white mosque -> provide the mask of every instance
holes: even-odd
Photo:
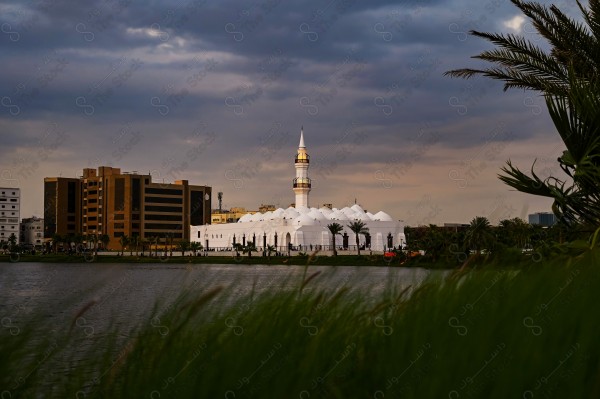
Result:
[[[331,250],[331,234],[327,228],[328,224],[337,223],[344,227],[341,236],[336,236],[336,248],[356,250],[355,235],[347,225],[353,222],[362,221],[370,232],[366,235],[359,235],[360,246],[378,253],[388,248],[401,246],[406,242],[403,224],[382,211],[373,214],[365,211],[357,204],[340,209],[324,207],[317,208],[309,206],[309,194],[311,190],[311,180],[308,175],[309,162],[310,158],[307,152],[302,128],[301,130],[299,146],[295,160],[296,177],[293,181],[293,190],[295,194],[295,207],[291,207],[263,213],[247,214],[242,216],[237,223],[191,226],[191,240],[202,244],[205,249],[222,249],[231,250],[236,243],[244,245],[252,242],[260,252],[269,245],[274,246],[280,253],[290,250],[309,251],[318,249]]]

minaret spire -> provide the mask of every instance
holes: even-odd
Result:
[[[309,207],[308,199],[308,195],[311,189],[311,180],[308,176],[309,156],[306,151],[303,133],[303,127],[302,125],[298,151],[295,160],[296,177],[293,182],[293,190],[295,193],[295,207]]]
[[[299,148],[305,148],[303,132],[303,125],[301,128],[301,133],[300,137]]]

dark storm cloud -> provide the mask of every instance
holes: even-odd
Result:
[[[129,170],[151,170],[165,179],[196,178],[260,202],[260,192],[250,194],[237,188],[240,179],[247,182],[285,181],[293,171],[288,161],[296,146],[299,127],[305,125],[307,142],[314,154],[313,172],[323,181],[333,182],[349,170],[364,171],[364,184],[380,184],[374,172],[407,173],[423,166],[452,162],[454,151],[477,149],[485,142],[506,142],[506,137],[490,134],[497,125],[510,134],[510,143],[525,142],[549,128],[540,98],[518,92],[502,93],[500,84],[483,79],[453,80],[442,76],[445,70],[479,63],[468,58],[489,46],[465,34],[471,29],[510,31],[502,24],[518,14],[508,0],[470,1],[395,1],[313,0],[300,2],[263,0],[253,2],[186,0],[180,2],[123,0],[101,0],[85,2],[45,0],[28,2],[6,1],[0,5],[0,45],[3,56],[3,72],[0,76],[0,127],[3,137],[1,170],[29,171],[23,181],[38,194],[40,189],[34,179],[68,170],[74,176],[83,167],[93,167],[101,163]],[[21,159],[45,148],[44,159],[51,171],[33,173]],[[263,193],[273,196],[276,187]]]

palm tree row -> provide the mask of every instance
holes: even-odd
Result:
[[[473,253],[479,255],[483,253],[502,254],[511,251],[516,254],[548,247],[560,243],[566,238],[574,239],[579,237],[572,235],[565,238],[565,232],[561,225],[557,225],[547,228],[537,225],[531,225],[519,218],[508,219],[500,221],[498,226],[492,226],[488,219],[484,217],[475,217],[466,228],[444,228],[432,225],[426,227],[404,228],[408,239],[407,246],[409,252],[424,251],[426,256],[433,262],[444,261],[451,263],[462,263]]]
[[[360,246],[359,239],[360,235],[365,235],[369,233],[369,230],[365,223],[359,220],[357,220],[347,225],[347,226],[355,235],[355,239],[357,250],[357,254],[360,255]],[[343,226],[338,223],[334,222],[326,226],[331,234],[332,246],[334,256],[337,256],[336,241],[336,235],[341,235],[343,230]]]
[[[53,234],[50,242],[53,251],[57,254],[59,247],[65,247],[69,251],[73,250],[77,253],[83,252],[85,249],[94,250],[97,254],[98,246],[98,242],[102,243],[104,249],[107,247],[111,237],[105,234],[98,235],[94,234],[82,235],[84,234],[66,234],[68,235]],[[82,244],[87,242],[87,248]]]

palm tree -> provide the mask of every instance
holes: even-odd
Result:
[[[276,249],[274,245],[267,245],[267,255],[270,260],[271,258],[271,253],[276,251]]]
[[[333,254],[335,256],[337,256],[336,242],[336,235],[341,234],[343,230],[343,226],[339,224],[334,222],[334,223],[329,224],[326,226],[331,234],[332,238],[332,242]]]
[[[242,252],[243,251],[245,247],[240,243],[235,243],[233,246],[234,250],[236,251],[236,255],[234,256],[238,257],[240,256],[240,252]]]
[[[132,252],[134,247],[135,247],[136,257],[138,256],[138,249],[139,241],[139,237],[138,235],[134,233],[130,238],[129,240],[130,246],[130,256],[132,256]]]
[[[140,256],[142,257],[144,256],[145,248],[145,247],[148,242],[149,241],[145,238],[140,236],[138,241],[141,248],[141,251]]]
[[[155,240],[155,236],[151,236],[147,238],[146,241],[148,243],[149,255],[151,258],[153,255],[153,244]]]
[[[431,258],[433,262],[437,262],[443,255],[448,255],[451,243],[450,233],[446,230],[442,229],[436,225],[430,224],[429,226],[424,228],[423,234],[421,240],[422,249],[424,249],[427,256]],[[460,245],[452,249],[457,252],[460,251]]]
[[[98,236],[95,234],[88,234],[86,238],[87,238],[88,242],[92,244],[90,249],[93,250],[94,256],[97,256],[98,248]]]
[[[10,252],[14,252],[16,250],[17,244],[17,238],[15,234],[13,233],[12,232],[8,239],[9,247]]]
[[[181,251],[182,256],[184,256],[186,251],[189,250],[190,246],[190,242],[187,240],[183,240],[179,242],[179,247]]]
[[[570,97],[571,88],[571,72],[579,79],[592,80],[600,74],[600,60],[597,56],[600,52],[600,0],[589,0],[589,10],[579,4],[584,23],[579,22],[570,18],[554,5],[548,6],[535,2],[528,2],[520,0],[511,0],[531,21],[534,28],[550,44],[550,51],[544,51],[542,47],[536,45],[520,36],[470,31],[472,35],[483,38],[499,47],[490,51],[485,51],[474,57],[497,65],[486,69],[463,68],[446,72],[448,76],[468,78],[479,75],[505,81],[504,89],[519,88],[539,91],[553,96]]]
[[[52,246],[53,244],[55,254],[59,253],[58,252],[58,244],[62,242],[63,240],[62,236],[56,233],[52,235]]]
[[[108,246],[108,245],[110,242],[110,236],[107,234],[101,234],[98,239],[102,243],[104,251],[105,250],[107,250]]]
[[[166,238],[165,243],[169,242],[168,243],[168,248],[169,256],[172,256],[173,248],[173,240],[174,236],[173,233],[169,232],[166,234]],[[165,256],[167,252],[167,249],[165,246]]]
[[[499,240],[508,246],[522,249],[525,247],[530,235],[531,229],[531,225],[519,218],[509,219],[501,220],[499,224],[498,231],[500,235]]]
[[[243,249],[243,253],[247,253],[249,258],[251,258],[252,254],[252,252],[256,252],[257,251],[257,247],[255,245],[252,241],[249,241]]]
[[[474,218],[471,222],[466,235],[466,240],[469,247],[475,249],[479,255],[482,249],[488,248],[493,238],[491,231],[492,231],[491,225],[489,221],[486,217],[481,217],[479,216]]]
[[[73,241],[75,245],[76,254],[81,252],[81,247],[84,240],[84,235],[80,233],[78,233],[73,236]]]
[[[347,225],[355,235],[355,239],[357,248],[357,253],[360,257],[359,235],[361,234],[366,235],[369,231],[369,229],[367,228],[365,223],[359,220],[357,220]]]
[[[547,107],[559,134],[567,149],[558,160],[559,167],[570,177],[565,180],[552,176],[541,178],[535,173],[532,166],[530,176],[513,166],[509,159],[500,178],[506,184],[522,192],[554,199],[553,211],[563,223],[572,225],[581,224],[598,225],[600,221],[600,195],[596,189],[600,184],[600,115],[597,111],[600,107],[600,36],[600,0],[590,0],[588,9],[577,2],[583,15],[582,22],[571,19],[554,5],[549,7],[538,3],[519,0],[511,0],[531,21],[538,33],[549,42],[550,51],[545,51],[540,47],[518,36],[487,33],[472,31],[473,35],[489,40],[498,47],[493,50],[484,52],[474,57],[496,65],[486,69],[474,69],[466,68],[445,72],[450,76],[467,78],[480,75],[504,81],[506,90],[513,87],[540,91],[545,96]]]
[[[196,241],[189,243],[189,251],[190,249],[193,253],[193,256],[196,256],[197,252],[203,248],[201,244],[198,242],[194,242]]]
[[[125,247],[128,245],[129,241],[129,237],[126,235],[122,235],[119,239],[119,243],[121,246],[121,256],[123,256]]]
[[[159,251],[160,237],[161,236],[157,235],[154,237],[155,241],[155,254],[157,258],[159,255]]]

